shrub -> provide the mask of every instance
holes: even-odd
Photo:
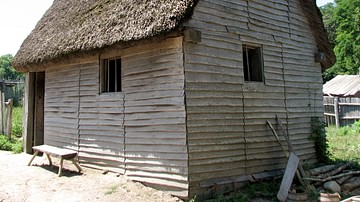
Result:
[[[18,137],[19,139],[22,135],[22,122],[23,108],[21,107],[15,107],[14,109],[13,107],[12,126],[12,135]]]
[[[15,153],[21,153],[23,150],[22,141],[19,139],[9,139],[7,136],[0,134],[0,150],[11,151]]]
[[[311,137],[312,139],[315,143],[316,154],[318,159],[322,162],[326,163],[330,161],[330,157],[329,148],[328,142],[326,136],[325,123],[318,117],[312,117],[311,121],[312,127],[312,135]]]
[[[11,151],[12,149],[11,141],[5,136],[0,134],[0,149],[2,150]]]

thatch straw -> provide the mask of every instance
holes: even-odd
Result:
[[[76,52],[96,49],[111,45],[123,41],[128,41],[137,40],[149,37],[165,32],[170,31],[179,26],[186,18],[190,16],[194,4],[194,0],[92,0],[54,0],[53,4],[47,11],[38,23],[35,28],[25,40],[14,59],[13,65],[16,67],[39,63]]]
[[[183,23],[191,17],[194,6],[198,0],[91,0],[54,0],[53,4],[38,23],[35,28],[25,40],[20,49],[14,58],[13,65],[17,70],[26,71],[50,61],[58,61],[62,58],[89,52],[109,46],[143,39],[177,30]],[[331,47],[327,39],[321,16],[314,0],[299,0],[307,17],[315,37],[318,46],[320,50],[326,53],[326,61],[322,63],[323,68],[330,67],[335,61],[335,57]]]

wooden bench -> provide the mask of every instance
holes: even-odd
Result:
[[[77,152],[72,150],[61,148],[56,147],[47,145],[41,145],[39,146],[35,146],[31,148],[34,150],[34,153],[29,163],[28,162],[28,166],[30,166],[32,162],[39,152],[45,153],[49,161],[49,164],[52,165],[52,162],[50,156],[54,156],[55,157],[60,158],[60,160],[58,174],[59,178],[62,174],[63,162],[64,158],[66,160],[71,160],[74,165],[76,166],[79,171],[80,172],[81,172],[81,168],[78,163],[75,157],[77,157]]]

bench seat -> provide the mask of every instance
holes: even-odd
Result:
[[[30,166],[32,162],[39,152],[45,153],[49,161],[49,164],[52,165],[51,156],[55,157],[60,158],[59,169],[58,174],[59,178],[62,174],[63,162],[63,160],[69,160],[78,168],[79,172],[81,172],[81,168],[78,163],[76,159],[77,155],[78,155],[77,152],[69,149],[61,148],[53,146],[47,145],[42,145],[38,146],[33,146],[32,148],[34,151],[34,153],[29,163],[28,162],[28,166]]]

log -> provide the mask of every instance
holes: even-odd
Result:
[[[319,167],[315,168],[314,168],[308,171],[308,174],[312,176],[316,176],[330,171],[335,169],[338,166],[334,165],[326,165],[324,166]]]
[[[339,174],[340,175],[330,176],[322,179],[320,178],[304,178],[307,180],[311,181],[324,182],[336,179],[341,178],[345,176],[360,174],[360,171],[350,171],[350,172]]]
[[[338,173],[339,173],[350,165],[351,165],[351,162],[347,162],[346,164],[342,165],[335,169],[330,172],[322,174],[317,177],[321,178],[326,178],[334,175]]]

